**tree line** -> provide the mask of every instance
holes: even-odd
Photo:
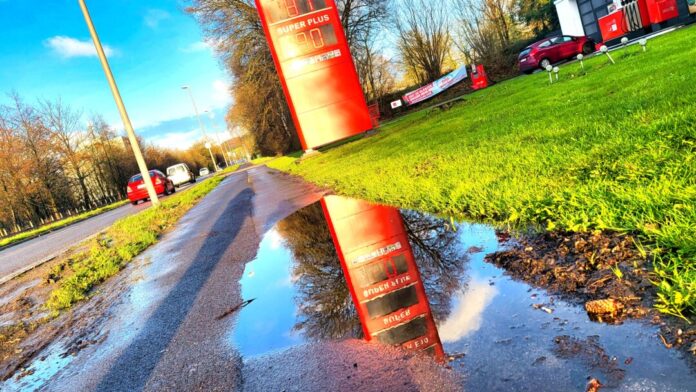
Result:
[[[435,80],[461,64],[484,64],[492,80],[502,80],[516,74],[516,62],[519,51],[531,42],[560,29],[552,0],[335,0],[367,102],[379,104],[382,113],[388,111],[389,101],[398,97],[405,91]],[[187,11],[196,17],[226,68],[235,79],[230,92],[236,98],[228,113],[253,135],[258,152],[267,155],[283,154],[300,148],[292,120],[255,5],[254,0],[189,0]]]
[[[0,236],[7,236],[126,198],[126,185],[131,176],[139,171],[127,138],[121,136],[107,124],[103,117],[97,114],[88,117],[88,121],[84,121],[83,113],[58,100],[41,100],[35,103],[26,102],[18,93],[10,93],[9,103],[0,107]],[[209,155],[201,141],[185,151],[171,150],[144,143],[141,139],[140,143],[149,168],[165,171],[168,166],[184,161],[196,173],[200,167],[212,167]],[[218,163],[224,161],[221,154],[217,154]]]

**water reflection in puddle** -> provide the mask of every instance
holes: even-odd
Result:
[[[591,322],[580,306],[562,301],[503,275],[503,271],[484,261],[485,255],[502,249],[494,231],[485,225],[459,224],[454,231],[448,222],[427,215],[409,211],[402,211],[403,222],[428,300],[429,307],[445,352],[458,358],[449,363],[455,370],[466,374],[465,390],[583,390],[588,377],[598,377],[608,388],[636,391],[681,391],[696,390],[696,378],[677,351],[666,350],[656,338],[656,328],[639,322],[627,322],[622,325],[612,326]],[[256,300],[239,312],[231,339],[246,359],[312,341],[364,336],[365,332],[375,337],[366,325],[372,322],[355,308],[325,215],[331,211],[316,204],[299,211],[281,222],[264,237],[256,260],[247,264],[241,284],[243,298]],[[338,241],[342,252],[344,266],[349,265],[345,242]],[[338,231],[335,216],[331,228],[336,236]],[[363,304],[359,288],[352,293]],[[368,229],[354,226],[356,234]],[[373,227],[381,222],[365,222]],[[395,266],[393,277],[398,275]]]
[[[304,340],[301,334],[292,330],[297,318],[295,302],[298,291],[292,279],[292,256],[290,252],[283,244],[279,233],[275,228],[265,236],[261,243],[257,259],[247,264],[241,282],[242,298],[249,299],[255,299],[239,315],[236,321],[237,327],[234,331],[234,339],[240,351],[246,356],[252,356],[284,349],[303,342]]]

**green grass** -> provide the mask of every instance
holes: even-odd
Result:
[[[295,165],[292,158],[277,159],[268,166],[298,174],[319,185],[331,187],[339,193],[389,204],[517,228],[535,226],[543,229],[578,231],[601,230],[636,233],[657,260],[654,264],[660,296],[658,308],[667,313],[696,315],[696,283],[696,90],[696,28],[686,28],[649,41],[646,54],[637,45],[612,54],[617,63],[612,66],[604,55],[585,60],[585,75],[578,62],[561,66],[560,81],[550,85],[546,72],[510,80],[470,95],[447,111],[432,110],[413,113],[384,126],[377,135],[339,147]]]
[[[261,165],[266,163],[275,159],[277,157],[261,157],[254,159],[249,162],[253,165]]]
[[[237,167],[231,167],[230,169],[217,174],[208,180],[184,192],[176,194],[163,200],[159,208],[151,208],[119,220],[102,234],[92,241],[88,250],[73,255],[65,262],[55,266],[47,278],[58,283],[56,288],[50,293],[46,306],[56,315],[60,310],[67,309],[77,302],[87,298],[94,287],[117,273],[135,257],[157,241],[161,234],[176,223],[184,214],[213,189],[224,179],[224,174],[234,171]]]
[[[117,208],[129,202],[127,201],[121,201],[105,206],[77,215],[39,227],[35,229],[20,233],[0,240],[0,248],[36,237],[43,234],[69,225]]]

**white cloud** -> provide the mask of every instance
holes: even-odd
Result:
[[[200,52],[210,50],[214,50],[218,48],[222,44],[222,40],[208,39],[204,39],[206,40],[194,42],[188,45],[181,49],[182,52],[189,53]]]
[[[227,81],[219,79],[213,81],[212,86],[213,91],[212,93],[212,97],[215,103],[220,106],[224,106],[231,103],[231,94],[230,90],[231,84]]]
[[[155,29],[159,27],[160,22],[170,18],[172,16],[168,12],[163,10],[157,9],[151,9],[147,11],[144,20],[145,24],[150,28]]]
[[[149,140],[160,147],[172,149],[187,149],[201,139],[201,133],[199,129],[195,129],[187,132],[173,132],[165,134],[161,136],[149,138]]]
[[[211,49],[211,45],[208,42],[204,41],[199,41],[192,43],[185,47],[180,50],[183,52],[188,53],[192,53],[205,51]]]
[[[455,342],[476,331],[481,327],[482,315],[484,311],[498,293],[497,289],[484,282],[472,281],[469,286],[467,291],[458,295],[458,304],[444,323],[438,328],[439,336],[443,342]]]
[[[64,36],[55,36],[46,40],[45,44],[56,52],[56,53],[65,58],[80,57],[86,57],[97,56],[96,50],[92,41],[88,39],[86,40],[80,40],[75,38]],[[104,52],[108,56],[116,55],[116,51],[111,47],[107,45],[103,45]]]

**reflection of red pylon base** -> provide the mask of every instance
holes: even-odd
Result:
[[[477,90],[482,89],[488,87],[490,83],[484,68],[483,65],[479,64],[472,70],[471,78],[472,82],[472,89]]]
[[[439,361],[444,361],[444,353],[424,288],[400,213],[396,208],[369,204],[363,201],[339,196],[327,196],[321,201],[340,261],[367,340],[401,347],[410,351],[422,351],[431,354]]]

